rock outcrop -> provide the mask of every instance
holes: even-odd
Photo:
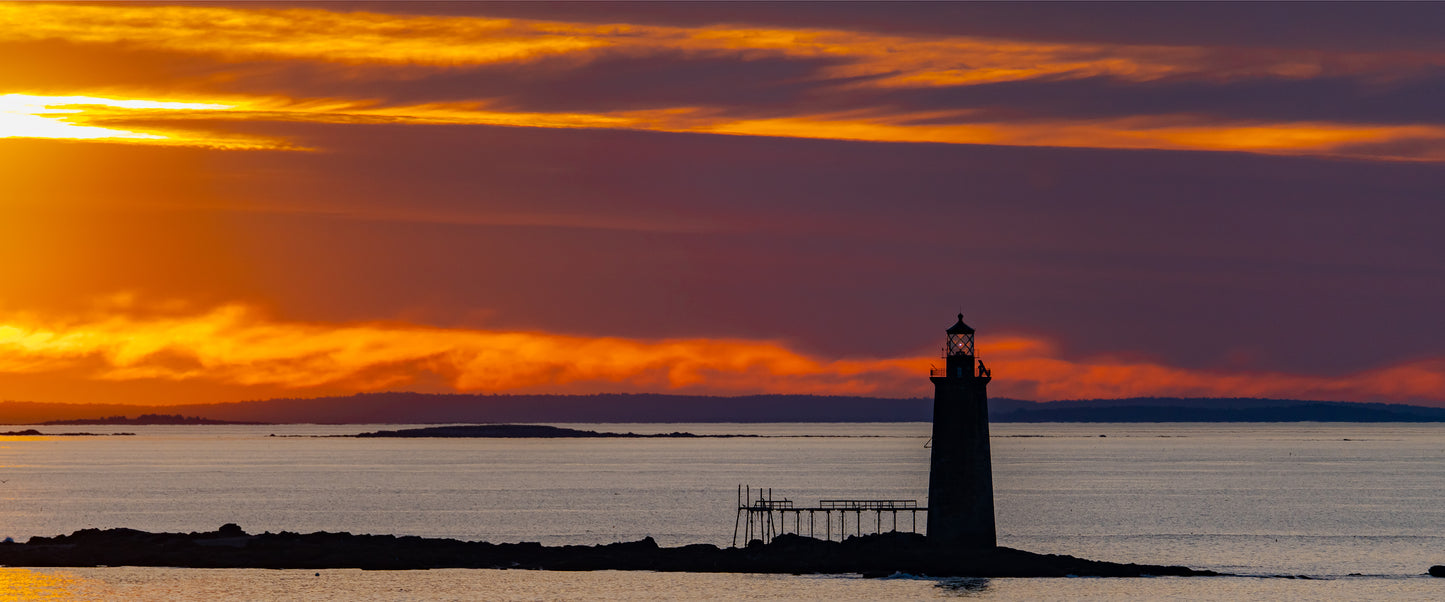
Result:
[[[1217,574],[1184,567],[1110,563],[1059,555],[1044,555],[1006,548],[956,549],[933,545],[921,535],[897,533],[851,537],[840,543],[784,534],[767,544],[755,541],[745,548],[721,548],[705,543],[665,549],[649,537],[639,541],[588,546],[544,546],[538,543],[499,544],[402,536],[318,532],[309,534],[281,533],[246,534],[238,525],[228,524],[216,531],[203,533],[151,533],[129,529],[88,529],[57,537],[35,537],[24,543],[0,543],[0,566],[154,566],[208,568],[320,569],[327,568],[398,569],[460,568],[503,568],[561,570],[642,570],[696,572],[824,574],[860,573],[871,577],[901,573],[929,576],[1020,577],[1086,576],[1117,577],[1156,575],[1192,576]]]

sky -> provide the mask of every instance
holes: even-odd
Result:
[[[3,400],[172,405],[387,391],[490,393],[666,392],[723,395],[779,393],[921,397],[956,313],[976,329],[992,395],[1039,400],[1148,396],[1265,397],[1445,405],[1445,3],[1432,3],[350,3],[0,4],[0,389]]]

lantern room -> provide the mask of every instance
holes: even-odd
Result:
[[[956,323],[946,330],[947,340],[943,353],[945,360],[945,369],[944,374],[938,375],[947,378],[959,378],[975,376],[974,366],[975,352],[974,329],[963,322],[961,312]]]
[[[974,356],[974,340],[975,330],[963,322],[961,312],[956,323],[946,330],[948,337],[948,342],[944,352],[945,357],[960,355]]]

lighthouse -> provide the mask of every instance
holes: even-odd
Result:
[[[946,330],[947,341],[943,350],[945,365],[943,370],[933,370],[930,377],[935,387],[927,524],[927,538],[939,543],[969,548],[991,548],[996,546],[996,537],[990,455],[986,388],[991,379],[990,372],[976,356],[974,342],[975,330],[965,323],[960,313],[957,322]]]

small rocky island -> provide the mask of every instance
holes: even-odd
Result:
[[[682,432],[647,434],[604,432],[540,425],[518,424],[482,424],[480,425],[454,425],[368,432],[350,436],[365,438],[653,438],[752,437],[756,435],[697,435],[692,433]]]
[[[600,545],[545,546],[535,543],[498,544],[403,536],[319,532],[305,535],[287,532],[252,535],[232,523],[210,533],[151,533],[129,529],[88,529],[57,537],[34,537],[25,543],[0,543],[0,565],[28,567],[146,566],[197,568],[337,569],[352,568],[385,570],[449,568],[537,569],[542,570],[649,570],[653,571],[808,574],[858,574],[879,578],[899,573],[933,577],[1066,577],[1211,576],[1219,573],[1174,566],[1123,564],[1088,560],[1070,556],[1037,554],[1008,548],[972,549],[934,545],[921,535],[896,532],[826,541],[794,535],[780,535],[766,545],[757,540],[745,548],[722,548],[704,543],[666,549],[649,537],[638,541]]]
[[[95,433],[87,432],[65,433],[45,433],[35,429],[26,429],[22,430],[0,432],[0,436],[27,437],[37,437],[35,436],[48,437],[58,436],[65,437],[88,437],[111,436],[134,436],[135,433],[124,432],[114,433]]]

